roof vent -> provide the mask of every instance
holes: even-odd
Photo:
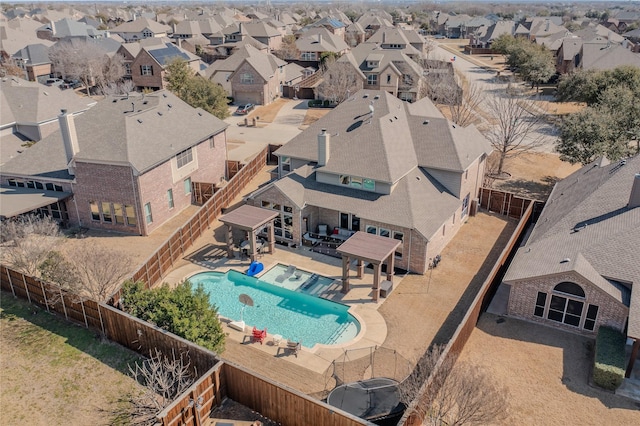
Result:
[[[167,94],[165,93],[163,93],[163,97],[166,98],[167,96]]]
[[[117,101],[117,99],[113,99],[112,102],[112,103],[116,103]]]
[[[50,95],[47,93],[49,92],[44,91],[43,90],[43,94],[46,96]]]
[[[456,127],[455,124],[452,124],[452,126],[455,130]]]
[[[199,114],[197,115],[202,116],[202,113],[200,112],[197,113]]]
[[[422,124],[424,125],[428,125],[429,124],[429,120],[424,120]]]
[[[143,100],[143,105],[147,105],[148,103],[148,102],[146,99],[144,102]]]
[[[365,97],[365,99],[369,97],[369,95],[365,93],[363,96],[364,99]]]
[[[374,99],[378,99],[381,97],[379,95],[375,95],[374,98]]]
[[[167,104],[168,108],[172,108],[172,104]]]
[[[568,263],[572,260],[569,258],[565,258],[559,263]]]
[[[138,124],[139,123],[140,123],[144,122],[140,119],[137,119]]]
[[[161,111],[159,111],[156,113],[160,116],[162,116],[163,115]]]

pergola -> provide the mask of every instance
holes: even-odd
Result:
[[[373,299],[376,303],[379,300],[381,267],[382,263],[386,263],[387,266],[386,279],[392,282],[393,278],[394,262],[394,255],[397,248],[402,242],[402,241],[386,237],[379,236],[360,231],[352,236],[337,248],[337,252],[342,255],[342,277],[343,285],[342,292],[346,294],[349,290],[349,270],[351,259],[353,258],[357,259],[357,278],[362,278],[364,271],[364,262],[372,263],[374,268]]]
[[[233,247],[233,234],[232,232],[234,227],[248,233],[249,248],[250,258],[252,262],[256,260],[257,256],[257,248],[256,243],[257,231],[261,229],[266,225],[268,226],[268,238],[269,253],[273,254],[275,250],[275,242],[273,221],[279,214],[279,212],[249,205],[242,205],[236,209],[220,217],[219,220],[227,226],[227,253],[229,258],[234,258]]]

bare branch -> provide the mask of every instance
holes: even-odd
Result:
[[[333,59],[328,59],[325,65],[325,70],[323,74],[323,81],[318,87],[317,92],[320,99],[326,99],[338,104],[346,100],[350,94],[355,93],[363,87],[363,81],[354,68],[350,63],[340,61],[338,62]]]

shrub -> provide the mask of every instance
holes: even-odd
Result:
[[[320,107],[323,105],[323,101],[321,100],[319,100],[315,99],[317,100],[312,100],[308,101],[308,106],[311,107]]]
[[[596,339],[595,358],[595,364],[593,370],[593,381],[600,387],[610,390],[615,390],[620,386],[623,380],[625,372],[624,364],[625,358],[625,335],[619,331],[610,327],[600,326]]]

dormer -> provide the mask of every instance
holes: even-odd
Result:
[[[383,58],[383,54],[372,53],[367,56],[366,60],[366,64],[367,68],[376,68],[380,66],[380,63]]]

